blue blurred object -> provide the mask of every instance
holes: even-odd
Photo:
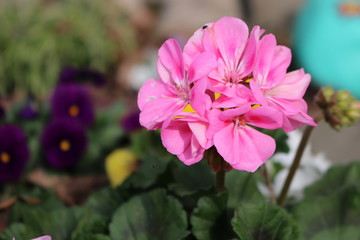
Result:
[[[313,80],[319,85],[323,86],[330,85],[337,89],[344,89],[349,90],[358,98],[360,98],[360,0],[308,0],[304,5],[300,12],[295,25],[294,38],[294,56],[301,66],[312,75]]]

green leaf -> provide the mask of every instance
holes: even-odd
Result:
[[[171,189],[181,196],[188,195],[196,192],[200,190],[207,190],[214,186],[215,181],[215,177],[213,172],[204,159],[198,163],[190,166],[184,164],[178,160],[175,160],[176,167],[173,168],[172,172],[173,178],[174,176],[175,183],[170,186],[170,190]]]
[[[200,240],[208,240],[229,239],[235,237],[230,224],[231,217],[234,215],[232,211],[230,215],[227,209],[227,193],[222,193],[212,196],[206,196],[199,199],[197,206],[192,213],[191,218],[192,231],[196,238]]]
[[[159,189],[140,195],[134,197],[127,202],[120,206],[113,216],[109,229],[112,240],[170,240],[179,240],[188,235],[187,226],[187,216],[180,203],[174,197],[168,196],[164,190]]]
[[[148,131],[142,130],[144,131],[138,131],[131,135],[132,145],[132,150],[136,155],[140,157],[140,158],[149,156],[149,155],[158,157],[159,158],[172,159],[176,159],[176,157],[168,152],[162,144],[159,131]]]
[[[360,162],[354,162],[348,165],[340,165],[331,167],[323,177],[312,185],[305,189],[305,194],[307,198],[323,195],[333,194],[334,192],[339,191],[353,184],[360,184]]]
[[[13,223],[3,232],[0,238],[2,240],[9,240],[14,238],[17,239],[29,239],[37,236],[33,235],[32,234],[31,232],[24,224],[20,223]]]
[[[137,188],[146,188],[154,184],[162,173],[164,173],[166,169],[169,162],[169,160],[164,158],[158,158],[154,156],[150,156],[143,158],[140,162],[140,167],[129,176],[122,185],[125,186],[131,186]]]
[[[235,210],[235,216],[232,221],[233,230],[237,233],[241,240],[266,240],[270,239],[285,240],[295,240],[299,239],[299,229],[297,225],[290,215],[283,209],[275,205],[268,202],[258,203],[253,202],[251,203],[243,203]]]
[[[360,233],[360,229],[359,226],[343,226],[345,227],[341,227],[330,229],[325,230],[317,234],[309,240],[355,240],[359,240]]]
[[[305,199],[293,209],[294,215],[300,225],[301,231],[303,233],[304,239],[308,239],[328,229],[339,229],[346,226],[360,226],[360,184],[356,185],[349,185],[345,188],[338,190],[334,189],[333,194],[329,194],[325,196],[321,195],[317,197],[312,196]]]
[[[86,236],[90,239],[90,235],[92,237],[96,234],[101,234],[107,232],[108,224],[110,223],[111,217],[113,213],[124,201],[115,190],[109,188],[105,188],[96,192],[89,196],[88,200],[83,208],[83,211],[80,217],[78,217],[76,227],[72,234],[72,239],[77,240],[82,238],[87,239]]]
[[[229,193],[228,203],[228,207],[234,208],[239,205],[243,201],[255,201],[257,200],[262,201],[264,198],[257,188],[257,179],[260,177],[258,172],[254,173],[250,173],[243,171],[232,170],[227,172],[225,176],[225,185]]]

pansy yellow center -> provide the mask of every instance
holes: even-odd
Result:
[[[75,105],[71,105],[68,111],[69,115],[73,117],[75,117],[79,115],[80,111],[79,107],[78,106],[74,104]]]
[[[70,142],[67,140],[62,140],[59,145],[61,151],[62,150],[64,152],[66,152],[70,150],[71,146]]]
[[[0,156],[0,160],[5,164],[9,163],[10,161],[10,155],[7,153],[6,152],[2,152]]]

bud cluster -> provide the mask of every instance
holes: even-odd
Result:
[[[332,87],[325,87],[320,90],[315,99],[317,104],[322,110],[324,114],[325,119],[334,129],[339,130],[343,127],[350,126],[354,125],[356,121],[360,119],[360,102],[353,97],[349,91],[344,90],[340,90],[336,92]]]

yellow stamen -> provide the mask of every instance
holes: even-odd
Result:
[[[259,104],[255,104],[251,106],[251,109],[253,109],[257,107],[258,107],[262,106]]]
[[[66,152],[70,150],[71,146],[70,142],[67,140],[62,140],[59,145],[59,146],[62,151]]]
[[[196,112],[192,107],[190,104],[187,104],[183,110],[182,112],[196,113]],[[172,119],[178,119],[183,118],[185,117],[175,117]]]
[[[216,100],[222,95],[220,93],[214,92],[215,100]]]
[[[255,80],[253,78],[249,78],[244,81],[247,83],[248,83],[252,80]]]
[[[183,112],[191,112],[196,113],[196,112],[192,107],[190,104],[187,104],[183,110]]]
[[[2,152],[0,156],[0,160],[5,164],[9,163],[10,161],[10,155],[7,153],[6,152]]]
[[[69,114],[70,116],[75,117],[79,115],[80,111],[79,107],[76,105],[71,105],[69,109]]]

